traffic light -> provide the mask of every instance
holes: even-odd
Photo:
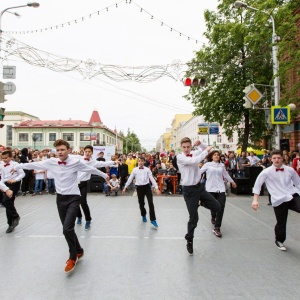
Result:
[[[196,78],[186,78],[183,80],[184,86],[203,87],[204,87],[206,83],[206,82],[205,78],[200,78],[194,77]]]
[[[5,108],[0,108],[0,121],[3,121],[5,116]]]
[[[243,97],[244,101],[244,102],[243,106],[247,109],[253,108],[252,107],[252,103],[245,97]]]
[[[243,96],[244,102],[243,106],[247,109],[248,109],[252,108],[252,104],[250,100],[249,101],[247,97],[246,96],[246,95],[251,89],[252,88],[251,85],[246,87],[245,88],[243,91],[245,94],[244,98]]]

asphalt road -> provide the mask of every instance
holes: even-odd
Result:
[[[55,196],[50,195],[17,197],[16,206],[21,218],[19,225],[11,235],[4,233],[7,227],[4,207],[0,207],[0,300],[13,299],[131,299],[299,299],[300,259],[300,242],[299,216],[293,212],[289,212],[287,240],[285,244],[289,251],[283,252],[274,246],[274,232],[275,218],[272,207],[267,205],[268,200],[266,196],[260,197],[261,207],[257,213],[250,208],[252,197],[231,195],[227,199],[222,228],[223,237],[221,239],[213,235],[209,211],[201,207],[199,211],[199,222],[195,232],[194,256],[187,255],[185,237],[188,214],[182,196],[155,196],[154,200],[159,230],[152,229],[149,222],[142,224],[136,196],[130,194],[106,197],[102,194],[88,194],[88,200],[92,214],[92,229],[86,232],[83,226],[76,226],[76,232],[85,251],[85,255],[71,274],[64,274],[65,261],[68,257],[68,250],[57,213]]]

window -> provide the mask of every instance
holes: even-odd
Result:
[[[228,140],[229,143],[233,143],[233,137],[229,139]]]
[[[56,139],[56,133],[49,133],[49,141],[55,141]]]
[[[28,142],[28,133],[19,133],[19,141],[22,142]]]
[[[6,128],[6,135],[7,133],[6,138],[6,145],[8,146],[12,146],[12,127],[11,125],[7,125]]]
[[[72,133],[63,133],[63,139],[66,141],[74,141],[74,134]]]
[[[80,141],[85,141],[86,139],[85,138],[85,134],[84,133],[80,133]]]
[[[217,143],[222,143],[222,136],[221,135],[217,135]]]
[[[42,142],[43,140],[43,133],[33,133],[32,137],[36,139],[34,140],[37,142]]]

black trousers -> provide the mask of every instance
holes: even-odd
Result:
[[[29,191],[29,183],[32,175],[32,171],[30,170],[24,170],[25,175],[26,176],[22,178],[22,182],[21,187],[22,193],[26,193],[25,192]]]
[[[123,177],[124,176],[120,177],[120,188],[122,191],[127,181],[127,176]]]
[[[19,215],[16,209],[14,204],[16,195],[20,189],[20,186],[21,182],[19,181],[11,184],[6,182],[5,184],[9,189],[13,191],[13,195],[10,199],[4,192],[3,195],[3,201],[2,203],[6,209],[6,211],[7,221],[8,225],[12,225],[13,220],[19,217]]]
[[[146,213],[145,204],[145,195],[147,198],[149,208],[150,220],[152,221],[156,220],[155,211],[153,200],[153,195],[152,193],[150,184],[146,184],[148,185],[144,185],[136,186],[138,198],[139,205],[141,213],[141,216],[145,216],[147,212]]]
[[[83,210],[85,217],[86,221],[91,221],[92,219],[90,214],[90,210],[87,201],[87,195],[88,181],[83,181],[79,183],[79,187],[81,195],[80,198],[80,204]],[[78,218],[82,218],[82,215],[80,207],[79,207],[77,216]]]
[[[285,241],[286,237],[286,226],[288,214],[289,209],[294,211],[300,213],[300,196],[297,194],[292,195],[294,196],[292,200],[283,203],[276,207],[274,207],[275,216],[276,216],[277,223],[275,226],[275,236],[276,240],[283,243]]]
[[[77,236],[74,229],[75,225],[76,218],[78,211],[80,203],[80,195],[65,195],[57,194],[57,206],[60,219],[63,226],[63,233],[67,242],[69,247],[70,259],[76,260],[76,254],[83,253],[83,250],[79,243]]]
[[[221,208],[219,202],[209,193],[205,190],[204,185],[200,184],[189,186],[183,186],[183,195],[189,214],[189,220],[187,226],[187,232],[186,239],[193,239],[194,235],[194,231],[197,225],[199,218],[198,214],[199,200],[201,200],[202,204],[205,208],[209,209],[214,212],[218,212]]]
[[[217,212],[211,211],[211,215],[213,219],[214,217],[216,224],[215,222],[215,227],[218,228],[222,227],[221,226],[224,212],[226,200],[226,197],[225,192],[217,193],[210,192],[210,193],[219,203],[221,207],[221,209]]]

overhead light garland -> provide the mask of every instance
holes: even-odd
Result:
[[[62,57],[30,46],[4,34],[2,35],[3,43],[6,47],[2,49],[5,57],[0,57],[0,60],[7,60],[12,56],[20,58],[29,64],[40,67],[44,67],[56,72],[77,72],[85,78],[91,79],[102,75],[107,77],[114,81],[132,81],[144,83],[152,82],[166,76],[171,78],[174,80],[179,80],[184,68],[185,64],[179,61],[175,61],[171,64],[166,65],[134,66],[106,65],[91,59],[85,60],[74,59],[66,57]]]
[[[3,31],[3,33],[12,34],[12,35],[17,34],[31,34],[47,32],[64,28],[81,23],[94,17],[99,15],[104,12],[108,12],[119,7],[120,5],[125,4],[133,4],[138,8],[141,13],[145,13],[150,19],[155,21],[159,23],[163,27],[169,28],[170,32],[177,33],[179,37],[185,37],[189,41],[195,41],[195,43],[200,43],[205,44],[197,39],[193,38],[186,34],[185,34],[171,26],[167,24],[163,21],[157,18],[152,14],[131,0],[123,0],[116,3],[96,11],[87,15],[81,17],[74,20],[70,20],[66,22],[59,24],[47,27],[36,29],[31,30],[13,31]]]

